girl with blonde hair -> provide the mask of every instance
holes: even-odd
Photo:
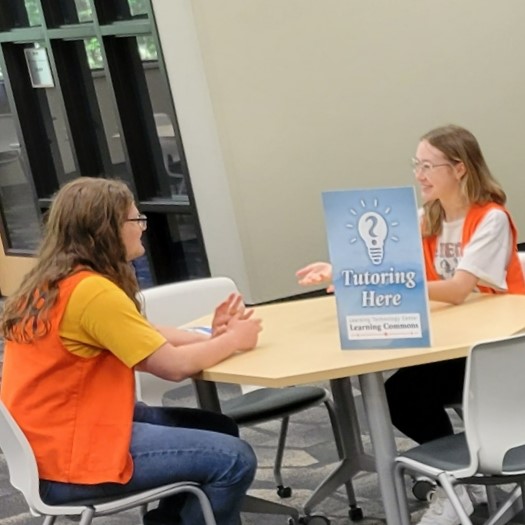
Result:
[[[421,230],[428,294],[431,300],[460,304],[473,292],[525,294],[525,283],[517,251],[517,230],[505,205],[506,195],[489,170],[474,134],[459,126],[448,125],[431,130],[421,137],[412,164],[423,202],[421,214]],[[464,382],[465,358],[399,369],[386,381],[385,387],[393,424],[402,432],[421,444],[454,432],[444,406],[461,402]],[[439,488],[431,505],[420,521],[420,525],[459,525],[459,519],[444,493]],[[332,269],[329,263],[319,262],[308,265],[297,272],[299,283],[305,285],[331,281]],[[479,492],[471,492],[471,499],[464,486],[458,486],[456,490],[467,512],[473,512],[472,500],[479,496]]]

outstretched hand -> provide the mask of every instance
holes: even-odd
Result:
[[[331,283],[332,277],[332,264],[325,262],[314,262],[300,269],[296,272],[296,276],[300,285],[306,286],[325,283]],[[334,285],[329,284],[326,291],[330,293],[334,291]]]

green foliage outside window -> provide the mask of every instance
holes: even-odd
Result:
[[[158,60],[157,49],[154,40],[152,36],[137,36],[137,43],[139,51],[140,56],[143,61],[154,61]]]
[[[92,8],[89,0],[75,0],[75,3],[77,11],[79,22],[88,22],[93,20]]]
[[[135,16],[142,14],[148,14],[149,0],[128,0],[129,6],[130,6],[130,10],[132,15]]]
[[[89,65],[90,69],[99,69],[103,68],[103,59],[99,40],[95,37],[85,40],[85,47]]]
[[[102,69],[104,64],[99,40],[95,37],[85,40],[85,45],[89,66],[92,69]],[[153,37],[148,35],[149,36],[136,36],[137,44],[140,56],[143,61],[155,61],[158,59],[157,50]]]
[[[36,0],[25,0],[25,4],[28,17],[30,26],[36,26],[41,25],[41,19],[42,19],[39,5]]]
[[[100,41],[95,37],[85,40],[86,53],[88,58],[89,65],[91,69],[99,69],[103,68],[103,59],[100,46]],[[154,40],[151,36],[137,36],[137,43],[140,56],[143,61],[154,61],[158,59],[157,51]],[[90,0],[74,0],[80,24],[93,21],[93,12]],[[24,0],[30,24],[32,26],[40,25],[42,19],[40,10],[38,0]],[[128,0],[130,11],[132,16],[146,15],[150,6],[150,0]],[[72,0],[60,0],[63,2]],[[0,79],[2,77],[0,70]]]
[[[93,17],[92,6],[90,0],[74,0],[77,11],[79,21],[80,23],[92,21]],[[38,0],[24,0],[29,20],[31,26],[41,25],[41,14]],[[132,16],[144,15],[148,13],[150,2],[150,0],[128,0],[129,5]],[[64,1],[74,1],[72,0],[61,0]]]

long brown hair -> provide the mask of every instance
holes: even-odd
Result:
[[[48,212],[43,238],[38,254],[36,266],[27,274],[18,290],[6,300],[1,322],[1,328],[5,338],[21,342],[30,342],[49,333],[49,314],[58,297],[59,284],[63,279],[81,269],[88,269],[105,276],[121,288],[140,310],[137,294],[139,289],[133,268],[127,260],[125,247],[120,232],[134,201],[131,191],[122,181],[99,178],[81,177],[66,184],[57,193]]]
[[[421,137],[420,141],[426,141],[431,145],[442,152],[449,161],[453,164],[460,162],[464,164],[466,172],[461,181],[461,189],[469,204],[477,204],[481,205],[491,202],[503,205],[506,201],[506,196],[501,186],[491,173],[487,165],[478,142],[471,132],[457,125],[449,125],[433,129]],[[422,230],[425,237],[440,234],[445,214],[439,199],[424,204],[423,226]]]

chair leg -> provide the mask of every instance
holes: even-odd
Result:
[[[56,520],[57,516],[46,516],[42,525],[53,525]]]
[[[463,506],[460,501],[448,476],[444,472],[438,476],[438,480],[441,486],[445,492],[449,500],[457,514],[462,524],[463,525],[473,525]]]
[[[485,488],[487,496],[487,503],[488,511],[489,515],[490,515],[494,514],[497,510],[497,506],[496,487],[494,486],[487,485]]]
[[[142,519],[147,512],[148,510],[148,504],[147,503],[140,505],[138,508],[141,517]]]
[[[81,519],[79,523],[79,525],[90,525],[93,519],[95,512],[94,508],[88,507],[81,515]]]
[[[282,418],[278,442],[273,471],[275,481],[277,488],[277,493],[280,498],[289,498],[293,492],[290,486],[284,486],[281,473],[282,462],[286,441],[289,422],[289,415]]]
[[[398,503],[398,507],[400,511],[401,525],[410,525],[410,515],[408,509],[408,503],[406,491],[405,483],[404,479],[405,471],[404,465],[400,463],[396,463],[394,469],[394,479],[396,492],[396,496]]]
[[[522,490],[519,483],[499,506],[497,512],[488,519],[483,525],[505,525],[523,510]]]
[[[521,490],[521,494],[522,512],[522,517],[525,516],[525,481],[524,483],[523,481],[519,483],[519,487]]]
[[[216,525],[216,522],[212,508],[208,498],[202,489],[198,487],[191,487],[186,490],[195,495],[198,499],[200,504],[204,519],[206,525]]]

